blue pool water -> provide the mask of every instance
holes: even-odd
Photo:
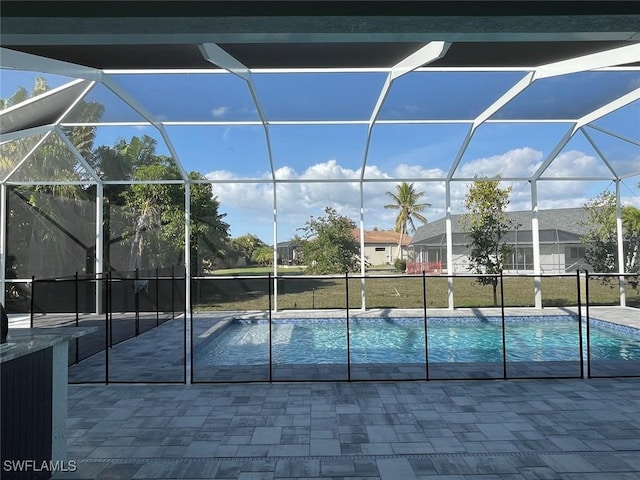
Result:
[[[378,363],[425,363],[425,339],[424,322],[422,318],[350,319],[349,336],[351,363],[373,364]],[[274,364],[347,364],[347,338],[346,319],[288,319],[272,321],[272,355]],[[503,354],[502,325],[500,318],[429,318],[427,344],[429,362],[502,362]],[[578,320],[569,316],[554,317],[512,317],[506,321],[505,337],[507,361],[578,361],[580,357]],[[269,329],[267,321],[236,320],[218,334],[204,340],[194,339],[194,354],[197,365],[261,365],[269,361]],[[590,329],[590,350],[592,359],[611,360],[640,360],[640,333],[621,332],[592,325]],[[586,332],[583,324],[583,348],[586,348]]]

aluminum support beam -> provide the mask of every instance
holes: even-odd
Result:
[[[190,198],[191,196],[190,185],[187,181],[185,184],[184,212],[185,210],[184,241],[185,286],[185,305],[184,309],[187,318],[184,319],[185,333],[187,339],[185,351],[186,371],[185,383],[191,384],[191,362],[187,361],[191,356],[191,341],[189,341],[192,335],[192,322],[190,321],[193,313],[191,309],[191,274],[192,270],[191,261],[190,239],[191,227],[191,209]]]
[[[361,180],[359,184],[360,194],[360,217],[359,221],[360,225],[360,236],[359,240],[360,244],[360,263],[361,285],[361,310],[366,311],[366,282],[364,277],[366,273],[365,252],[365,236],[364,213],[364,184]]]
[[[618,272],[621,276],[619,278],[619,289],[620,307],[626,307],[626,283],[624,275],[626,265],[624,251],[624,236],[622,219],[620,179],[617,179],[615,184],[616,186],[616,228],[617,246],[618,268]]]
[[[453,310],[455,306],[454,299],[454,287],[453,276],[454,272],[453,257],[453,240],[451,212],[451,192],[450,181],[447,181],[445,185],[445,199],[446,217],[445,221],[446,237],[447,272],[448,278],[447,296],[448,306],[449,310]]]
[[[95,266],[94,270],[96,275],[95,304],[95,313],[99,314],[103,313],[101,308],[102,304],[103,288],[102,275],[104,272],[104,211],[104,186],[99,182],[96,187],[96,217],[95,262]]]
[[[579,119],[576,123],[575,130],[594,121],[608,114],[633,102],[640,99],[640,87],[630,92],[595,110]],[[639,46],[637,50],[640,50]]]
[[[592,138],[584,128],[580,128],[580,132],[582,133],[601,159],[605,164],[609,170],[616,179],[620,178],[618,174],[613,166],[607,157],[602,151],[599,147],[596,142],[594,142]]]
[[[532,243],[533,253],[534,277],[534,303],[536,309],[542,309],[541,275],[540,235],[539,229],[538,210],[538,196],[536,180],[531,180],[531,203],[532,207],[531,216]]]
[[[273,285],[273,301],[272,306],[274,311],[277,312],[278,311],[277,278],[278,273],[277,264],[278,257],[277,246],[278,233],[277,202],[277,187],[276,182],[272,183],[273,193],[272,191],[273,199],[273,270],[274,274]]]
[[[634,63],[640,61],[640,47],[636,44],[630,45],[570,59],[541,66],[536,69],[535,80],[585,71],[614,66]]]
[[[7,246],[6,242],[7,238],[7,230],[6,226],[7,216],[7,189],[6,184],[2,183],[0,186],[0,303],[6,307],[5,299],[6,287],[6,250]]]
[[[53,131],[48,131],[50,132],[45,133],[43,137],[35,144],[23,158],[19,161],[15,165],[4,178],[2,181],[5,182],[9,180],[10,178],[30,157],[53,133]]]
[[[102,75],[101,70],[93,68],[35,55],[4,48],[0,48],[0,65],[4,68],[11,68],[19,70],[34,71],[90,80],[99,80]]]
[[[101,80],[103,84],[135,111],[148,121],[158,130],[166,144],[174,160],[182,178],[186,183],[190,180],[170,139],[163,125],[137,100],[122,88],[108,75],[104,75]]]

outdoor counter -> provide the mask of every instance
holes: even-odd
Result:
[[[65,327],[61,328],[10,329],[8,343],[0,345],[0,408],[1,414],[0,477],[20,479],[45,479],[50,477],[53,469],[64,469],[67,461],[66,450],[67,391],[68,375],[68,341],[95,331],[94,327],[82,328]]]

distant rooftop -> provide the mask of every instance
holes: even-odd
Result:
[[[575,241],[585,234],[587,229],[583,225],[587,218],[587,211],[583,208],[566,208],[562,209],[554,209],[542,210],[538,212],[539,228],[541,232],[541,241],[547,240],[551,242],[551,238],[543,238],[552,236],[559,241]],[[446,218],[442,218],[418,228],[411,242],[412,244],[427,243],[433,243],[439,237],[446,237]],[[508,217],[516,223],[520,242],[531,241],[531,211],[514,211],[506,212]],[[455,237],[465,237],[465,228],[462,214],[451,215],[452,231]],[[557,232],[549,235],[543,235],[542,231]]]
[[[400,233],[393,231],[376,230],[370,231],[365,230],[364,235],[364,244],[391,244],[398,245],[400,238]],[[405,234],[402,241],[402,245],[407,246],[411,243],[411,235]],[[356,228],[353,231],[354,238],[358,241],[360,240],[360,229]]]

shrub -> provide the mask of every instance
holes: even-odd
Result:
[[[405,259],[401,259],[399,258],[394,261],[394,267],[397,271],[404,272],[406,271],[406,266],[407,262]]]

